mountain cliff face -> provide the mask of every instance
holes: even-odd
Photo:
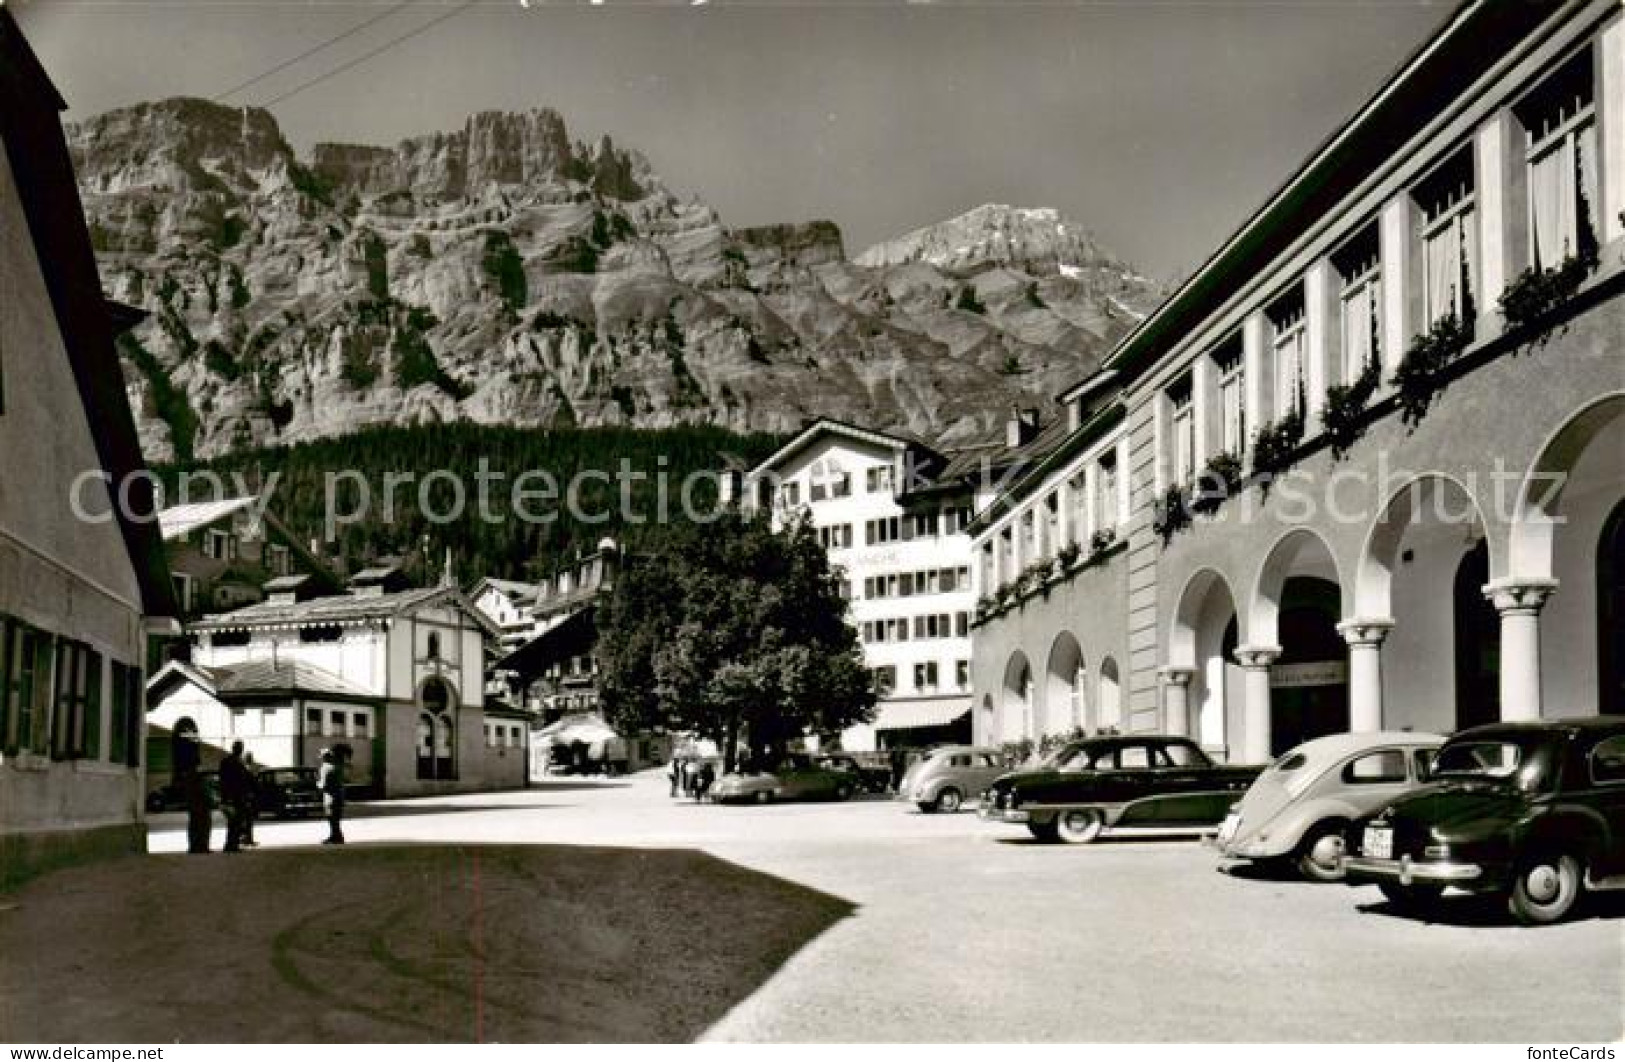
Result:
[[[148,459],[160,461],[338,434],[367,424],[470,421],[528,426],[624,424],[650,428],[707,421],[739,430],[794,431],[807,416],[828,415],[951,441],[990,432],[1012,402],[1030,401],[1079,376],[1161,293],[1055,212],[989,207],[848,259],[838,227],[827,221],[728,230],[712,208],[668,191],[643,157],[610,141],[576,142],[554,111],[474,114],[460,130],[411,138],[393,147],[317,144],[308,162],[295,157],[270,113],[178,98],[114,111],[68,129],[85,205],[108,293],[151,314],[123,343],[126,375]]]

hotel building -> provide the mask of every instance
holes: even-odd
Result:
[[[1561,5],[1466,2],[1157,310],[1111,352],[1100,371],[1058,396],[1072,429],[1065,441],[978,514],[970,529],[980,607],[972,638],[977,740],[1018,740],[1081,726],[1194,735],[1217,756],[1259,762],[1320,733],[1401,728],[1441,732],[1495,720],[1625,711],[1625,105],[1625,7],[1617,0]]]

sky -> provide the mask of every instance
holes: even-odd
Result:
[[[989,202],[1059,208],[1147,273],[1170,278],[1195,268],[1440,24],[1455,4],[1409,0],[978,0],[974,2],[883,0],[710,2],[604,0],[593,5],[562,0],[369,0],[0,0],[13,11],[69,105],[69,120],[140,101],[179,95],[213,98],[345,33],[349,35],[225,99],[227,103],[271,106],[287,140],[304,155],[319,140],[388,144],[410,135],[458,127],[475,110],[554,107],[579,139],[605,135],[645,153],[670,189],[711,203],[730,227],[827,217],[842,226],[849,252]]]

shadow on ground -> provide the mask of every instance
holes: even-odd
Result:
[[[1435,902],[1421,905],[1399,905],[1376,896],[1373,902],[1362,903],[1356,908],[1362,913],[1403,919],[1423,923],[1462,927],[1513,927],[1518,925],[1508,910],[1506,899],[1502,896],[1448,893]],[[1625,893],[1610,891],[1584,895],[1565,921],[1617,921],[1625,918]]]
[[[232,857],[144,856],[61,871],[7,895],[0,926],[0,1040],[15,1042],[469,1042],[691,1041],[754,991],[800,948],[855,910],[847,901],[693,851],[502,845],[353,845],[342,848],[261,850]]]

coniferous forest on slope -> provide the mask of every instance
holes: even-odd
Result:
[[[213,472],[232,496],[240,484],[253,491],[268,485],[274,493],[269,508],[304,543],[322,539],[320,553],[342,571],[351,571],[380,556],[399,556],[419,581],[437,576],[449,548],[459,581],[466,585],[482,575],[529,581],[608,535],[632,550],[660,541],[659,498],[663,476],[670,520],[685,521],[680,492],[686,478],[731,466],[748,467],[770,454],[784,440],[768,434],[740,434],[712,426],[635,429],[613,427],[547,430],[453,423],[373,427],[342,436],[281,447],[246,449],[216,458],[155,467],[168,505],[179,502],[183,478],[192,482],[190,501],[209,500],[195,492],[203,481],[186,473]],[[695,508],[704,513],[715,506],[717,477],[700,476],[692,491]],[[534,492],[517,513],[512,501],[516,479],[533,472],[524,485]],[[480,512],[477,492],[483,459],[489,485],[487,513]],[[387,475],[399,476],[392,513],[383,505]],[[440,519],[454,510],[456,481],[461,484],[466,504],[455,520]],[[571,481],[579,483],[577,514],[564,501]],[[329,493],[334,499],[333,539],[327,540]],[[558,497],[549,501],[542,493],[549,482],[557,485]],[[360,506],[363,482],[371,504]]]

